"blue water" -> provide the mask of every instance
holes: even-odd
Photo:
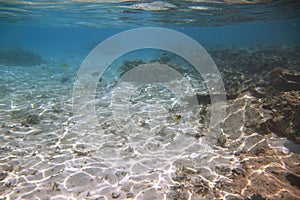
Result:
[[[42,55],[47,58],[53,56],[58,56],[63,54],[70,55],[85,55],[98,44],[111,36],[131,28],[126,28],[106,27],[102,28],[80,27],[65,27],[49,26],[43,25],[39,26],[30,24],[26,25],[0,24],[1,35],[0,38],[0,49],[4,50],[12,48],[22,48],[30,50]],[[258,45],[285,45],[287,46],[300,44],[300,19],[292,19],[294,20],[281,21],[259,22],[250,22],[231,25],[217,26],[210,27],[204,26],[195,27],[177,26],[164,26],[164,27],[179,31],[191,37],[204,46],[218,45],[223,46],[252,47]],[[137,27],[144,27],[142,26],[134,26]]]

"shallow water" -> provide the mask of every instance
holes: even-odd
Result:
[[[210,199],[298,199],[300,195],[299,189],[300,75],[299,3],[295,1],[234,1],[102,1],[98,0],[84,1],[9,1],[1,0],[0,5],[0,164],[0,198],[7,199]],[[104,50],[100,46],[123,31],[150,26],[167,28],[184,34],[202,45],[214,62],[193,50],[190,43],[174,41],[171,46],[176,44],[181,55],[161,49],[154,49],[149,46],[119,56],[108,65],[105,61],[129,46],[151,43],[158,46],[176,37],[169,35],[144,34],[123,42],[111,43]],[[192,63],[182,54],[197,62]],[[195,65],[200,64],[200,72]]]

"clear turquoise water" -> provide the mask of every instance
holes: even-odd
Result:
[[[44,2],[36,1],[9,1],[1,0],[0,5],[0,28],[1,32],[0,43],[0,49],[17,48],[25,48],[47,56],[52,53],[64,54],[68,53],[72,54],[89,52],[95,45],[113,35],[127,29],[147,26],[166,27],[185,33],[203,45],[234,45],[238,46],[269,45],[297,45],[300,41],[299,36],[300,10],[298,1],[275,1],[267,3],[258,4],[228,3],[220,1],[209,2],[201,1],[168,1],[174,8],[162,3],[156,6],[147,1],[136,2],[132,1],[86,1],[82,0],[74,1],[70,0],[61,2],[53,1]],[[134,9],[133,5],[147,3],[151,6],[141,5]],[[151,7],[158,9],[152,12]]]

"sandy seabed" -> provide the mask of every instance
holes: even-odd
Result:
[[[72,96],[74,79],[77,71],[73,66],[62,66],[58,61],[39,66],[27,67],[18,66],[8,67],[1,64],[0,137],[1,198],[6,199],[152,199],[284,199],[298,199],[300,195],[299,186],[299,154],[292,152],[283,145],[287,140],[269,132],[264,134],[256,130],[262,128],[256,125],[265,122],[269,117],[262,109],[262,100],[247,90],[242,91],[234,98],[228,99],[227,114],[222,126],[209,127],[210,111],[210,104],[187,106],[188,102],[183,101],[179,105],[171,91],[157,85],[147,85],[138,88],[132,83],[125,83],[118,85],[124,93],[136,91],[131,95],[128,118],[116,122],[111,109],[119,110],[124,105],[121,98],[111,102],[112,94],[115,88],[114,83],[103,80],[99,83],[95,100],[98,124],[84,124],[82,116],[74,116],[72,112]],[[172,84],[186,89],[186,94],[192,95],[199,92],[196,88],[203,88],[200,82],[195,82],[191,89],[181,79],[172,80]]]

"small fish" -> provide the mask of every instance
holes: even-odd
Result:
[[[100,75],[100,72],[94,72],[90,74],[93,78],[95,78]]]
[[[129,139],[126,137],[127,135],[126,131],[122,130],[118,135],[120,136],[126,140]]]
[[[62,66],[60,67],[64,68],[69,67],[69,65],[65,63],[64,63],[60,65]]]
[[[176,114],[175,114],[174,119],[174,120],[177,125],[182,117],[180,116],[182,115]]]
[[[67,82],[69,79],[69,77],[64,77],[62,78],[61,78],[60,82],[63,83]]]

